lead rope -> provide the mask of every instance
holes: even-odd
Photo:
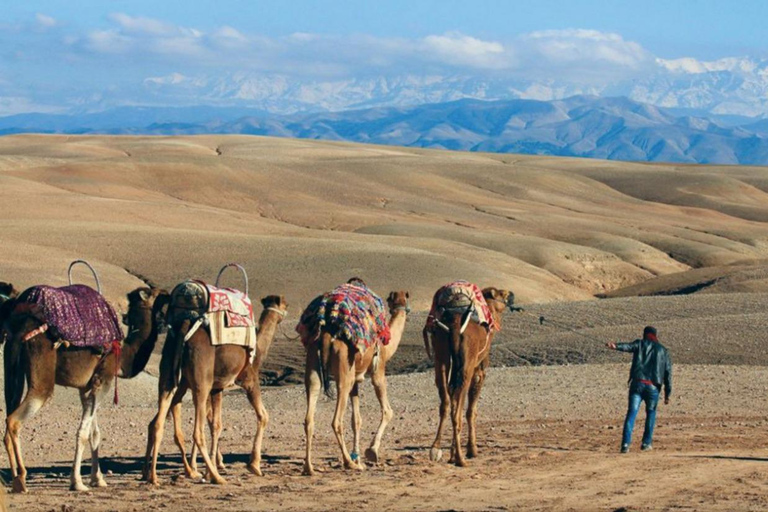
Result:
[[[118,405],[119,401],[118,386],[118,376],[121,364],[121,360],[122,344],[120,340],[114,340],[112,343],[111,350],[115,355],[116,364],[115,369],[115,385],[114,396],[113,401],[114,405]]]

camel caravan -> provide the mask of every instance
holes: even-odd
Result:
[[[148,425],[143,480],[158,486],[157,464],[165,422],[169,414],[173,421],[174,437],[188,479],[202,480],[197,464],[198,452],[203,457],[208,482],[224,485],[221,445],[223,391],[234,386],[243,388],[256,416],[252,453],[246,469],[261,477],[261,446],[269,417],[261,396],[260,371],[288,307],[285,297],[272,294],[261,299],[262,310],[256,321],[245,268],[232,262],[221,269],[213,285],[194,278],[180,283],[170,292],[155,287],[140,287],[127,294],[128,309],[121,320],[128,332],[124,335],[116,312],[102,294],[98,275],[91,265],[80,259],[69,266],[69,285],[59,288],[38,284],[19,293],[10,283],[0,283],[0,342],[4,344],[6,419],[5,445],[8,455],[14,492],[28,492],[20,438],[21,427],[51,399],[56,385],[78,389],[82,407],[70,480],[72,491],[89,490],[82,480],[81,466],[86,443],[91,451],[90,487],[107,486],[99,461],[100,433],[96,416],[100,405],[112,392],[115,404],[119,404],[118,379],[131,379],[144,370],[161,334],[166,331],[159,368],[157,413]],[[387,392],[386,368],[400,344],[410,310],[408,290],[391,291],[385,302],[359,278],[354,278],[313,299],[302,312],[296,330],[306,353],[305,380],[306,399],[304,475],[313,475],[312,454],[315,410],[321,391],[336,401],[332,425],[345,469],[361,470],[367,467],[361,455],[360,386],[369,375],[382,411],[378,428],[363,457],[368,464],[380,463],[382,437],[393,415]],[[453,431],[449,462],[461,466],[477,454],[476,429],[477,404],[490,362],[490,349],[494,334],[501,329],[503,310],[515,310],[513,293],[493,287],[482,289],[467,281],[454,281],[436,291],[423,333],[427,356],[434,361],[436,384],[440,401],[437,434],[429,452],[431,461],[441,460],[441,433],[450,410]],[[190,390],[195,411],[192,448],[188,454],[181,419],[182,399]],[[97,288],[72,283],[72,269],[82,264],[92,271]],[[244,281],[244,290],[220,287],[220,280],[226,269],[238,269]],[[347,446],[343,419],[349,401],[352,406],[352,451]],[[461,446],[462,417],[465,399],[468,434],[466,457]],[[210,431],[211,445],[207,446],[206,425]]]

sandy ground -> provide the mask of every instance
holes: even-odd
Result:
[[[423,373],[390,377],[390,394],[395,417],[383,441],[384,463],[363,473],[340,470],[338,451],[330,429],[331,402],[323,401],[319,405],[315,463],[322,473],[311,478],[301,476],[304,398],[301,387],[268,388],[264,397],[272,418],[265,439],[265,477],[251,477],[245,469],[253,429],[253,415],[242,394],[233,391],[225,396],[225,430],[222,441],[228,465],[228,485],[221,487],[176,478],[183,473],[169,434],[164,440],[160,467],[161,487],[155,488],[138,482],[146,425],[153,415],[154,379],[146,376],[121,384],[123,403],[117,407],[107,406],[99,415],[104,437],[103,449],[110,487],[79,495],[68,492],[68,476],[78,407],[75,393],[60,389],[54,402],[24,430],[25,453],[31,470],[30,495],[10,495],[12,510],[36,511],[247,510],[337,510],[351,506],[365,510],[633,510],[764,510],[768,506],[766,394],[768,390],[768,368],[681,365],[676,368],[676,388],[673,403],[660,406],[654,452],[638,451],[644,412],[640,413],[633,451],[627,455],[617,454],[625,405],[627,364],[492,369],[480,405],[479,437],[480,455],[467,469],[428,461],[428,449],[435,429],[437,403],[431,374]],[[363,403],[365,442],[371,439],[379,411],[372,389],[366,385]],[[184,407],[189,424],[191,403]]]
[[[264,390],[272,419],[265,442],[265,478],[250,477],[244,470],[255,418],[241,394],[233,391],[226,397],[224,445],[230,467],[225,488],[178,479],[181,465],[168,434],[163,449],[160,489],[138,483],[147,425],[155,411],[157,354],[142,375],[121,385],[121,406],[106,405],[100,416],[110,488],[76,496],[67,490],[79,405],[75,392],[58,388],[55,400],[22,431],[32,494],[9,497],[14,511],[206,510],[324,510],[354,507],[389,510],[766,510],[768,493],[765,402],[768,380],[768,176],[767,168],[643,164],[529,156],[466,153],[260,137],[82,137],[29,135],[0,138],[0,278],[22,288],[40,283],[63,285],[69,261],[84,257],[98,268],[106,296],[122,310],[127,292],[146,283],[168,288],[187,278],[213,279],[222,264],[236,260],[248,269],[253,297],[282,293],[290,304],[289,315],[269,354],[264,380],[287,385]],[[402,344],[389,369],[395,419],[384,441],[385,462],[361,474],[341,471],[330,427],[331,403],[322,403],[318,416],[316,478],[301,478],[303,391],[300,385],[303,352],[298,342],[286,340],[305,303],[355,274],[383,295],[400,288],[411,291],[413,312]],[[440,285],[457,278],[513,289],[527,313],[504,315],[504,329],[494,341],[493,368],[481,402],[479,458],[466,470],[429,462],[427,452],[436,424],[437,399],[420,335],[431,296]],[[634,339],[646,324],[656,324],[677,365],[674,403],[661,409],[654,452],[617,454],[626,393],[627,356],[603,350],[604,341]],[[372,434],[378,413],[371,389],[364,396],[365,432]],[[224,284],[242,286],[239,275],[227,274]],[[78,270],[76,280],[90,283],[88,274]]]

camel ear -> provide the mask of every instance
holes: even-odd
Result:
[[[406,291],[405,295],[407,300],[408,299],[410,298],[410,295],[408,291]]]
[[[390,302],[394,301],[394,300],[396,296],[395,292],[390,292],[389,297],[388,295],[387,301]]]
[[[284,296],[280,295],[278,296],[277,297],[277,303],[279,306],[283,306],[287,308],[287,302]]]
[[[138,293],[140,300],[144,301],[145,302],[149,300],[150,298],[150,294],[144,289],[140,289]]]
[[[482,293],[483,297],[487,299],[489,298],[493,299],[497,298],[499,293],[498,289],[497,289],[493,287],[488,287],[484,289],[483,288]]]

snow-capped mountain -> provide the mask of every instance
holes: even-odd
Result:
[[[734,58],[706,61],[685,58],[672,60],[657,59],[654,71],[635,79],[598,85],[556,80],[536,80],[502,77],[418,75],[386,76],[329,80],[304,80],[284,75],[268,75],[236,73],[213,77],[202,76],[190,77],[175,73],[167,76],[147,78],[143,84],[143,102],[148,104],[181,106],[198,104],[246,107],[281,114],[346,110],[373,107],[402,107],[469,99],[491,100],[528,99],[548,101],[579,95],[624,96],[636,101],[670,108],[685,109],[697,115],[710,115],[756,117],[768,116],[768,61],[748,58]]]

